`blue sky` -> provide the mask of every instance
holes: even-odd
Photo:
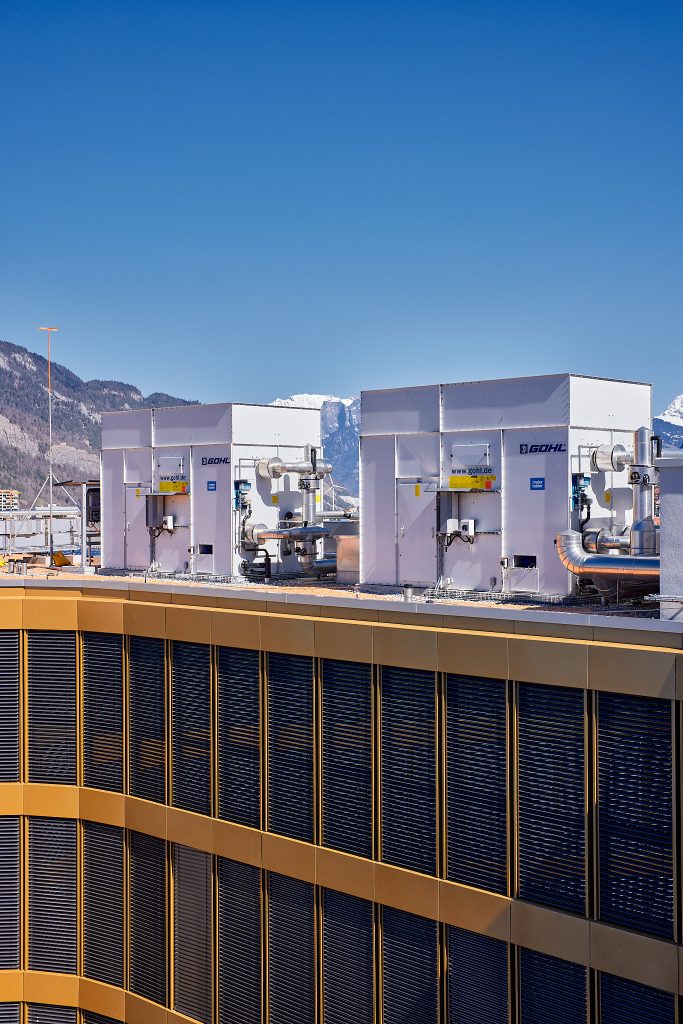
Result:
[[[354,394],[362,388],[566,370],[653,380],[657,407],[683,390],[683,6],[678,2],[496,2],[488,0],[437,2],[223,2],[164,0],[0,0],[0,337],[38,350],[45,340],[34,328],[43,322],[58,324],[57,357],[84,377],[115,378],[197,399],[264,401],[299,390]]]

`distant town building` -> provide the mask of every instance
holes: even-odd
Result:
[[[0,489],[0,512],[10,512],[18,510],[19,504],[19,497],[20,493],[18,490],[8,489]]]

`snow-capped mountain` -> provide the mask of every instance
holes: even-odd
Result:
[[[358,438],[360,422],[360,398],[354,397],[342,398],[330,395],[298,394],[283,399],[278,397],[272,404],[319,409],[321,416],[321,427],[325,456],[334,466],[333,482],[353,497],[358,497]]]
[[[665,447],[683,448],[683,394],[677,396],[661,414],[653,420],[653,430],[661,437]]]

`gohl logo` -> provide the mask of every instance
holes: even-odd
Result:
[[[202,457],[202,466],[225,465],[229,465],[230,461],[228,457]]]
[[[520,444],[520,454],[566,452],[567,450],[566,445],[561,443],[548,443],[546,444]]]

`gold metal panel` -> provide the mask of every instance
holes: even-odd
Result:
[[[437,631],[420,627],[394,626],[378,624],[373,626],[373,648],[374,660],[376,664],[419,670],[435,671],[437,666]]]
[[[679,700],[683,700],[683,655],[675,655],[675,677],[676,699]]]
[[[509,677],[518,681],[586,689],[588,680],[588,658],[586,643],[552,639],[531,639],[512,637],[508,641],[509,665]]]
[[[79,1003],[79,979],[77,975],[69,975],[38,971],[25,971],[24,976],[24,998],[27,1002],[51,1005],[62,1005],[78,1007]]]
[[[125,1018],[126,1024],[167,1024],[167,1010],[159,1005],[127,991],[125,997]]]
[[[315,652],[317,657],[366,663],[371,664],[373,660],[373,631],[371,626],[357,622],[332,621],[324,618],[315,622]]]
[[[380,618],[380,614],[378,610],[364,607],[358,599],[351,597],[345,600],[339,605],[321,605],[321,616],[333,619],[346,619],[354,621],[368,621],[377,622]]]
[[[278,602],[266,600],[266,612],[274,614],[283,614],[299,616],[317,617],[321,615],[321,607],[314,603],[294,601]]]
[[[590,937],[588,920],[580,917],[521,902],[513,901],[511,908],[511,941],[515,944],[586,966],[590,964]]]
[[[22,626],[23,608],[23,601],[21,596],[14,596],[15,591],[11,591],[12,597],[0,595],[0,629],[20,629]]]
[[[78,628],[83,631],[88,631],[119,634],[123,634],[123,613],[124,605],[123,601],[82,598],[78,600]]]
[[[594,630],[596,642],[610,644],[637,645],[650,648],[683,649],[683,633],[677,632],[660,631],[644,629],[635,630],[625,627],[605,626],[601,625]]]
[[[0,814],[5,815],[20,815],[24,813],[24,786],[20,783],[0,783]]]
[[[122,794],[84,787],[79,790],[79,815],[82,819],[122,827],[126,826],[126,798]]]
[[[450,632],[445,631],[438,634],[438,667],[440,671],[453,673],[502,679],[508,679],[508,638],[494,633],[482,633]]]
[[[588,653],[588,684],[591,689],[645,696],[673,699],[675,695],[676,654],[651,648],[636,646],[622,647],[615,645],[591,644]]]
[[[23,626],[27,629],[60,630],[78,630],[78,601],[73,599],[80,596],[77,590],[62,596],[28,600],[24,600],[23,607]]]
[[[126,800],[126,826],[130,829],[163,839],[166,839],[166,816],[167,810],[164,805],[160,805],[134,797],[128,796]]]
[[[443,628],[445,616],[438,614],[431,614],[424,612],[411,612],[402,610],[401,605],[393,602],[390,606],[386,614],[383,611],[380,616],[380,621],[388,625],[402,625],[412,627]]]
[[[371,901],[375,899],[374,878],[374,866],[372,861],[323,847],[317,847],[316,852],[316,882],[320,885]]]
[[[264,650],[287,654],[310,656],[314,656],[315,646],[314,619],[298,616],[264,614],[261,618],[261,642]]]
[[[572,640],[592,641],[594,637],[594,627],[572,622],[548,622],[536,620],[516,620],[509,625],[514,626],[514,635],[533,636]],[[566,616],[567,620],[571,620],[571,616]]]
[[[311,844],[269,833],[262,833],[262,866],[266,869],[308,882],[314,883],[316,874],[315,860],[316,856],[316,848]]]
[[[23,999],[23,972],[19,970],[12,970],[6,971],[0,971],[0,1002],[21,1002]]]
[[[232,611],[220,609],[211,611],[210,615],[212,643],[218,646],[241,648],[251,650],[260,650],[261,644],[261,617],[257,614],[244,611]]]
[[[79,790],[76,786],[27,783],[24,787],[24,813],[29,816],[50,817],[59,817],[71,819],[79,819]]]
[[[209,608],[196,608],[178,605],[171,605],[166,608],[166,638],[176,640],[196,643],[211,644],[211,614]]]
[[[441,880],[439,884],[439,919],[449,924],[509,942],[511,929],[510,912],[511,900],[507,897],[457,883]]]
[[[261,831],[228,822],[214,819],[212,823],[213,845],[213,851],[218,855],[237,861],[255,866],[260,867],[262,858],[261,843]]]
[[[198,587],[197,593],[178,593],[174,592],[168,595],[169,603],[188,606],[205,607],[216,608],[218,600],[217,595],[211,594],[202,594]]]
[[[84,978],[80,978],[79,989],[79,1005],[81,1009],[119,1020],[125,1020],[125,990]]]
[[[607,925],[600,922],[590,922],[591,968],[603,971],[671,992],[678,992],[678,952],[676,946],[664,941]]]
[[[375,863],[374,869],[375,883],[375,898],[378,903],[384,904],[435,920],[439,918],[439,882],[437,878],[421,874],[386,864]]]
[[[167,837],[170,841],[209,853],[213,852],[213,841],[212,818],[180,809],[168,807],[166,814]]]
[[[135,602],[131,600],[123,605],[123,626],[125,634],[156,638],[165,638],[166,607],[160,604]]]
[[[683,994],[683,947],[679,946],[678,949],[678,982],[679,986],[678,988],[679,994]]]
[[[129,601],[152,603],[171,603],[172,597],[172,591],[156,585],[150,585],[145,589],[129,587]]]

